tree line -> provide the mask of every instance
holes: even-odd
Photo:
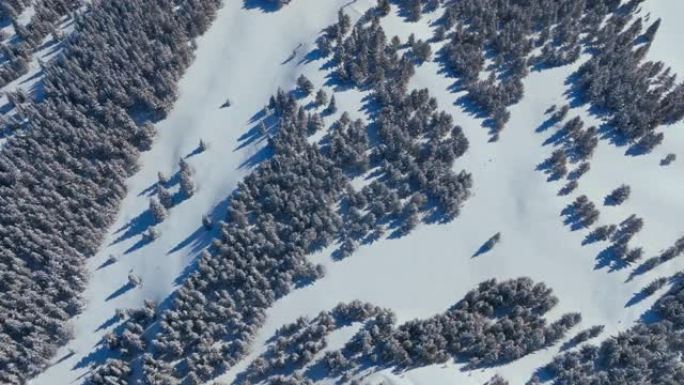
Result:
[[[82,304],[80,296],[86,282],[85,259],[95,253],[125,194],[124,179],[136,171],[138,154],[151,146],[154,129],[147,121],[162,116],[175,98],[175,84],[192,59],[192,39],[205,30],[219,5],[216,0],[158,1],[153,2],[138,0],[122,2],[106,0],[96,2],[82,15],[76,18],[75,32],[64,41],[63,53],[44,67],[44,101],[23,104],[18,111],[27,121],[26,134],[9,138],[0,154],[0,308],[5,316],[0,322],[0,383],[21,384],[46,366],[58,347],[71,337],[65,321],[80,311]]]

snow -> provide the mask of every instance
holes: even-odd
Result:
[[[449,92],[450,81],[441,75],[437,63],[427,63],[419,67],[411,85],[415,88],[427,87],[464,130],[471,143],[469,151],[456,162],[456,170],[464,169],[473,173],[475,189],[473,197],[465,203],[462,215],[452,222],[441,226],[422,226],[400,240],[386,240],[363,248],[341,263],[329,260],[330,249],[312,257],[312,261],[325,263],[327,277],[278,301],[268,312],[267,323],[257,338],[256,347],[282,324],[292,322],[300,315],[314,315],[339,303],[356,299],[392,309],[400,322],[427,317],[444,311],[480,282],[489,278],[506,279],[528,276],[551,287],[561,303],[548,316],[550,322],[566,312],[580,311],[584,320],[567,337],[584,328],[599,324],[606,325],[603,339],[630,328],[654,301],[656,296],[629,307],[626,302],[653,278],[679,270],[684,264],[682,260],[674,260],[646,275],[627,282],[631,268],[611,272],[608,267],[596,268],[596,257],[607,244],[581,245],[587,231],[573,231],[563,223],[560,211],[576,197],[585,193],[601,210],[601,223],[618,223],[633,213],[645,218],[645,229],[635,237],[632,246],[643,246],[648,258],[671,245],[684,232],[678,220],[679,197],[684,193],[684,184],[676,177],[681,171],[676,163],[669,167],[660,167],[659,160],[675,148],[682,148],[681,135],[669,134],[667,142],[651,154],[637,157],[625,156],[625,148],[617,148],[606,141],[601,142],[592,161],[592,170],[581,179],[579,190],[567,197],[556,196],[563,182],[548,183],[545,176],[534,168],[551,154],[552,148],[543,144],[554,128],[540,134],[534,131],[546,118],[544,111],[553,104],[564,105],[565,80],[582,62],[574,65],[532,74],[525,80],[525,99],[510,109],[512,116],[498,143],[489,143],[489,135],[480,122],[453,104],[459,95]],[[449,383],[482,384],[498,372],[514,384],[524,383],[536,369],[550,361],[561,344],[499,368],[475,372],[459,372],[458,365],[434,366],[412,370],[402,378],[383,372],[381,378],[392,384],[422,384]],[[603,197],[623,182],[632,186],[632,197],[620,207],[603,207]],[[476,258],[472,257],[479,247],[496,232],[502,232],[502,242],[490,252]],[[568,117],[581,116],[587,125],[599,123],[583,109],[572,109]],[[400,33],[401,24],[394,15],[385,26],[388,36]],[[237,367],[222,379],[230,381],[243,367]],[[425,31],[424,26],[412,26],[411,31]]]
[[[60,361],[30,382],[35,385],[61,383],[71,383],[87,373],[88,368],[83,365],[102,358],[101,354],[90,355],[103,335],[115,325],[104,327],[112,317],[116,308],[140,307],[146,298],[161,302],[170,294],[185,270],[214,235],[203,230],[201,222],[202,215],[210,213],[215,220],[222,219],[226,209],[226,199],[249,170],[244,163],[254,157],[259,158],[264,143],[253,143],[241,148],[240,137],[256,125],[252,121],[279,86],[288,89],[293,87],[298,76],[297,65],[310,50],[319,31],[336,20],[337,11],[344,1],[320,2],[316,0],[299,0],[277,12],[266,12],[258,7],[245,7],[242,1],[227,1],[210,30],[197,40],[196,60],[179,83],[179,98],[168,117],[157,125],[159,132],[152,149],[142,155],[139,161],[141,168],[127,183],[128,195],[122,203],[119,215],[106,238],[103,249],[87,263],[91,276],[84,297],[88,303],[81,314],[72,321],[76,337],[57,353],[55,361]],[[197,190],[194,195],[171,209],[165,221],[158,226],[161,236],[152,243],[139,247],[143,229],[149,225],[147,210],[150,194],[159,170],[169,176],[177,172],[179,158],[192,154],[201,139],[209,145],[208,150],[185,159],[195,171],[193,177]],[[142,287],[123,291],[130,271],[142,278]],[[299,43],[303,44],[294,60],[281,65]],[[119,258],[117,263],[100,268],[111,254]],[[348,103],[359,104],[359,99],[346,102],[346,98],[339,98],[340,107]],[[233,103],[231,107],[219,108],[229,96]],[[61,361],[71,349],[77,353]],[[117,242],[123,236],[127,238]]]
[[[310,257],[313,262],[325,264],[327,276],[279,300],[267,312],[267,322],[257,335],[251,354],[220,379],[230,381],[260,353],[277,328],[302,316],[313,317],[341,302],[359,300],[392,309],[400,322],[444,312],[482,281],[492,278],[502,280],[526,276],[550,286],[561,302],[547,315],[550,322],[567,312],[580,311],[584,321],[569,334],[597,324],[607,325],[603,339],[631,327],[656,298],[652,297],[627,308],[626,304],[649,280],[684,268],[684,260],[676,259],[643,276],[628,281],[630,269],[611,271],[608,267],[596,268],[596,257],[607,244],[581,245],[587,230],[571,231],[559,213],[576,197],[585,193],[601,210],[600,224],[618,223],[633,213],[643,217],[646,225],[631,244],[644,247],[647,258],[672,244],[684,231],[679,219],[684,185],[681,160],[663,168],[658,162],[666,154],[684,148],[684,132],[668,126],[665,143],[651,154],[637,157],[625,156],[625,150],[602,140],[591,163],[592,170],[580,180],[578,190],[569,196],[557,196],[563,182],[550,182],[536,168],[554,149],[543,144],[554,128],[540,134],[534,131],[546,118],[544,111],[553,104],[564,105],[565,80],[580,64],[530,74],[524,82],[525,98],[511,109],[511,118],[497,143],[490,143],[488,130],[454,103],[459,95],[450,91],[452,80],[443,76],[437,63],[428,62],[418,68],[410,87],[427,87],[443,109],[452,114],[470,141],[470,149],[454,166],[473,173],[474,191],[458,218],[445,225],[422,225],[400,240],[383,240],[361,248],[349,258],[335,263],[330,257],[332,247]],[[201,216],[208,213],[216,220],[223,218],[227,198],[250,169],[244,161],[262,156],[263,142],[241,147],[241,137],[257,123],[252,120],[279,86],[289,90],[303,71],[319,88],[326,80],[321,61],[305,62],[304,57],[321,29],[334,21],[344,1],[297,0],[275,13],[259,8],[259,2],[227,0],[209,31],[198,40],[197,58],[179,84],[180,96],[168,118],[158,124],[159,133],[152,150],[142,155],[140,171],[128,181],[128,194],[101,251],[88,263],[92,276],[84,296],[88,305],[73,322],[76,337],[56,356],[56,361],[73,348],[75,354],[56,364],[30,383],[36,385],[74,382],[89,370],[78,362],[88,364],[100,338],[115,325],[104,326],[117,308],[139,307],[145,298],[163,302],[214,234],[201,229]],[[498,372],[514,384],[521,384],[558,352],[558,345],[504,366],[485,370],[464,372],[454,363],[414,369],[404,373],[377,372],[367,379],[367,384],[482,384]],[[158,226],[161,236],[155,242],[139,247],[150,192],[159,171],[172,175],[180,158],[194,152],[200,139],[209,144],[209,149],[186,159],[195,171],[193,178],[198,189],[194,196],[171,209],[166,220]],[[644,6],[664,20],[651,54],[672,64],[676,73],[684,67],[684,53],[676,49],[684,31],[675,18],[684,11],[684,4],[675,0],[645,2]],[[406,24],[395,13],[382,21],[389,37],[397,34],[404,40],[413,31],[420,40],[430,36],[429,22],[439,13],[425,16],[418,24]],[[340,112],[349,110],[353,118],[366,118],[360,108],[364,94],[353,90],[335,93]],[[622,183],[632,186],[632,197],[620,207],[603,207],[603,197]],[[480,245],[499,231],[503,240],[489,252],[473,258]],[[346,328],[329,337],[333,346],[340,347],[356,328]],[[142,278],[143,286],[127,291],[121,291],[130,271]],[[356,17],[375,1],[367,0],[347,4],[348,11]],[[570,110],[569,117],[581,116],[587,125],[597,123],[583,107]],[[111,253],[120,259],[115,264],[99,268]],[[219,108],[229,96],[232,107]],[[116,242],[127,231],[130,237]],[[287,61],[295,48],[297,57]]]

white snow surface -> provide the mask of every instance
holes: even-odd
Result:
[[[643,217],[646,225],[631,244],[644,247],[646,257],[654,256],[684,234],[681,219],[684,163],[680,160],[665,168],[658,164],[663,155],[684,148],[683,124],[665,127],[666,141],[651,154],[635,157],[602,140],[591,163],[591,171],[580,180],[578,190],[566,197],[556,195],[564,182],[550,182],[535,167],[552,153],[553,148],[542,144],[554,131],[534,132],[546,118],[544,111],[553,104],[565,105],[566,79],[582,62],[574,65],[530,74],[525,81],[525,99],[511,108],[511,118],[497,143],[489,143],[488,130],[454,103],[459,96],[448,89],[453,80],[443,77],[439,64],[428,62],[418,68],[410,87],[429,89],[441,108],[452,114],[470,141],[470,149],[454,166],[474,174],[474,194],[465,204],[459,217],[445,225],[422,225],[400,240],[382,240],[361,248],[349,258],[335,263],[330,257],[331,248],[310,257],[312,261],[326,265],[327,276],[279,300],[267,312],[267,323],[259,332],[250,355],[220,379],[229,382],[259,354],[276,329],[304,315],[311,317],[340,303],[357,299],[394,310],[399,322],[428,317],[446,310],[482,281],[493,278],[501,280],[526,276],[550,286],[561,302],[548,316],[551,322],[565,312],[580,311],[584,321],[568,335],[599,323],[607,326],[602,339],[632,327],[658,295],[626,308],[626,304],[648,281],[684,268],[684,261],[676,259],[628,282],[630,269],[611,271],[608,267],[596,268],[596,256],[607,244],[580,245],[588,230],[570,231],[559,212],[576,197],[585,193],[601,210],[600,224],[618,223],[633,213]],[[290,90],[300,73],[305,73],[319,88],[327,75],[319,69],[323,61],[303,62],[321,29],[335,21],[342,0],[296,0],[277,12],[265,12],[253,1],[227,0],[209,31],[197,40],[196,60],[179,83],[179,98],[169,116],[157,125],[159,133],[151,151],[142,154],[139,172],[128,181],[128,194],[100,252],[88,264],[92,274],[84,296],[88,304],[72,322],[76,337],[58,353],[55,361],[67,356],[30,382],[35,385],[80,383],[89,370],[87,365],[101,337],[116,325],[106,325],[116,308],[138,307],[146,298],[161,302],[170,295],[187,268],[215,234],[202,230],[201,217],[206,213],[219,220],[225,211],[226,199],[250,169],[244,162],[259,155],[264,143],[252,143],[240,149],[240,137],[254,126],[253,118],[279,86]],[[552,360],[559,345],[497,368],[465,372],[452,363],[421,368],[402,373],[379,372],[367,377],[366,383],[375,385],[381,382],[398,385],[482,384],[498,372],[513,384],[523,384],[536,369]],[[171,209],[166,220],[158,226],[160,239],[135,249],[141,238],[140,228],[158,170],[172,176],[180,158],[194,152],[200,139],[209,144],[208,150],[186,159],[193,168],[197,193]],[[684,32],[677,18],[684,13],[684,4],[676,0],[650,0],[642,7],[654,17],[664,18],[651,55],[670,64],[675,72],[684,72],[684,54],[678,48]],[[424,16],[420,23],[405,23],[395,13],[382,21],[389,37],[398,34],[403,40],[413,31],[419,39],[430,36],[429,24],[439,13]],[[348,110],[353,118],[366,118],[360,110],[363,94],[355,90],[335,93],[340,112]],[[632,187],[632,197],[620,207],[603,207],[603,197],[624,182]],[[472,258],[480,246],[496,232],[501,232],[503,241],[487,254]],[[347,5],[347,11],[356,18],[375,1],[360,0]],[[118,293],[126,283],[130,271],[142,278],[142,287]],[[353,327],[330,336],[330,341],[338,348],[352,333]],[[568,117],[581,116],[588,125],[597,122],[584,108],[572,109]],[[119,257],[116,263],[99,269],[110,254]],[[301,42],[293,61],[284,62]],[[226,98],[232,99],[232,107],[220,108]],[[133,236],[116,242],[127,230]]]

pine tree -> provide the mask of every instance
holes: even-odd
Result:
[[[330,101],[326,110],[329,114],[333,114],[337,112],[337,107],[336,102],[335,95],[333,95],[330,100]]]
[[[213,227],[213,222],[211,218],[209,216],[205,215],[202,218],[202,223],[204,228],[208,231],[212,229]]]
[[[391,9],[389,0],[378,0],[378,3],[376,7],[378,11],[378,14],[382,17],[389,15]]]
[[[169,183],[169,179],[168,178],[165,174],[160,171],[158,173],[158,183],[163,186],[168,184]]]
[[[297,80],[297,85],[299,89],[303,92],[305,96],[309,96],[313,91],[314,90],[314,86],[312,82],[305,76],[304,75],[300,75],[300,76]]]
[[[173,197],[171,193],[165,187],[161,186],[160,185],[157,189],[157,195],[159,202],[164,208],[169,209],[173,206]]]
[[[166,210],[164,206],[155,198],[151,198],[149,202],[149,209],[156,223],[161,223],[166,217]]]
[[[317,93],[315,98],[315,102],[319,107],[322,106],[326,105],[328,102],[328,96],[324,89],[320,89]]]
[[[191,197],[195,191],[195,187],[190,174],[187,172],[181,172],[180,177],[180,190],[183,195],[187,198]]]

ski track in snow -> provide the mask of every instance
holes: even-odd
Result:
[[[399,323],[445,311],[484,279],[506,279],[526,276],[549,285],[561,302],[547,315],[550,321],[569,311],[581,311],[584,321],[568,334],[599,323],[607,326],[602,339],[629,328],[653,302],[657,295],[628,308],[624,306],[649,280],[682,269],[684,262],[676,259],[626,283],[631,269],[595,268],[597,255],[607,244],[581,245],[587,230],[570,231],[559,212],[578,195],[586,194],[601,210],[600,224],[618,223],[633,213],[644,218],[645,226],[632,243],[644,247],[646,257],[654,256],[684,234],[684,224],[679,220],[684,186],[682,161],[661,168],[659,161],[665,154],[684,148],[683,124],[665,128],[667,140],[651,154],[637,157],[624,156],[626,150],[601,141],[592,160],[591,171],[580,180],[578,190],[566,197],[556,196],[564,182],[546,182],[547,176],[535,169],[554,149],[542,144],[554,130],[538,133],[534,131],[546,118],[544,111],[553,104],[564,105],[565,79],[579,66],[584,58],[573,65],[531,74],[524,80],[525,99],[510,108],[511,118],[497,143],[488,143],[489,135],[479,120],[467,114],[454,104],[459,95],[448,90],[453,81],[442,74],[440,64],[431,61],[418,67],[410,87],[427,87],[442,109],[452,114],[470,141],[469,151],[455,162],[455,169],[472,172],[474,180],[473,196],[466,202],[459,217],[445,225],[422,225],[400,240],[381,240],[336,263],[330,259],[331,248],[310,257],[313,261],[325,264],[328,275],[311,285],[294,291],[267,310],[267,322],[257,335],[251,354],[219,379],[230,381],[263,351],[265,342],[277,328],[304,315],[313,316],[338,304],[357,299],[394,310]],[[244,163],[262,158],[264,142],[251,143],[240,148],[242,136],[255,126],[253,119],[280,85],[285,90],[293,88],[297,76],[303,72],[319,87],[326,81],[321,61],[304,61],[321,29],[335,21],[338,8],[347,1],[297,0],[277,12],[265,12],[256,1],[227,0],[213,25],[197,42],[196,59],[179,84],[179,98],[169,116],[157,125],[159,132],[151,151],[142,154],[140,171],[127,182],[128,194],[100,252],[88,262],[92,274],[84,297],[88,303],[81,314],[72,321],[76,338],[58,352],[55,361],[67,357],[30,382],[35,385],[79,383],[88,371],[87,364],[103,357],[90,355],[103,335],[115,325],[108,324],[116,308],[139,307],[146,298],[164,302],[197,255],[216,234],[202,230],[202,214],[222,220],[228,196],[251,168]],[[482,384],[497,372],[514,384],[523,384],[537,368],[551,361],[561,343],[498,368],[464,372],[454,363],[419,368],[402,373],[377,372],[368,378],[369,385],[384,382],[397,385]],[[161,238],[139,247],[150,195],[159,170],[170,176],[176,172],[178,160],[196,150],[200,138],[210,145],[207,151],[186,158],[195,171],[196,195],[174,206],[160,228]],[[643,9],[664,20],[650,55],[671,65],[674,71],[684,73],[684,52],[672,49],[684,36],[676,18],[684,9],[678,0],[646,1]],[[439,13],[425,15],[419,23],[406,24],[394,13],[382,21],[388,36],[427,38],[431,33],[429,24]],[[335,93],[340,112],[349,111],[353,119],[366,116],[360,110],[364,94],[354,90]],[[632,187],[632,197],[620,207],[604,207],[602,197],[624,182]],[[497,231],[502,233],[502,242],[482,256],[471,258],[478,248]],[[359,0],[345,8],[355,19],[375,1]],[[122,292],[130,270],[143,279],[142,287]],[[586,127],[596,122],[583,107],[571,110],[567,117],[582,116]],[[330,337],[340,347],[351,334],[351,329]],[[119,262],[100,268],[110,254],[118,257]],[[232,100],[232,107],[220,108],[228,97]],[[287,60],[301,43],[293,60]],[[131,236],[116,243],[123,233]]]

